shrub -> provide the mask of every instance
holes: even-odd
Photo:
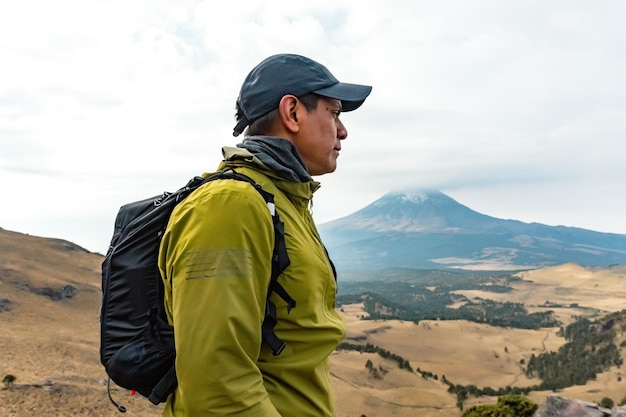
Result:
[[[538,408],[538,405],[521,395],[507,395],[498,398],[497,404],[493,405],[480,405],[471,407],[463,413],[462,417],[532,417],[534,413]]]
[[[614,407],[614,401],[611,399],[607,397],[603,397],[599,404],[602,407],[610,409]]]
[[[17,378],[14,375],[8,374],[3,378],[2,383],[4,384],[5,388],[8,388],[12,386],[14,382]]]

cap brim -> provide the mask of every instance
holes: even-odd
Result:
[[[325,97],[340,100],[342,103],[342,111],[346,112],[354,110],[361,106],[372,90],[371,86],[360,85],[340,82],[331,86],[316,90],[314,93]]]

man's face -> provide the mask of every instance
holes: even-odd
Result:
[[[301,129],[294,143],[310,175],[321,175],[335,171],[341,145],[341,141],[347,137],[347,130],[339,118],[341,110],[341,101],[333,99],[318,97],[317,108],[310,112],[305,111],[298,114],[301,119]]]

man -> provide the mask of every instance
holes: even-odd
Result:
[[[275,335],[286,345],[278,355],[262,339],[262,328],[271,273],[274,233],[271,214],[259,193],[247,182],[231,180],[212,181],[202,186],[176,207],[163,238],[158,264],[166,287],[165,302],[169,321],[174,326],[178,388],[167,400],[164,416],[273,416],[320,417],[334,415],[334,402],[331,392],[328,357],[344,336],[344,325],[334,308],[336,285],[333,266],[322,244],[309,210],[313,193],[320,185],[311,177],[335,171],[341,144],[348,134],[339,113],[357,109],[370,93],[372,87],[340,82],[321,64],[300,55],[281,54],[269,57],[252,70],[243,83],[237,101],[237,120],[234,137],[244,132],[245,139],[236,147],[224,147],[220,170],[228,167],[248,176],[274,196],[276,210],[285,226],[285,241],[290,264],[277,279],[297,304],[292,310],[276,292],[269,297],[276,309]]]

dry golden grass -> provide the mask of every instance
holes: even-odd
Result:
[[[361,387],[366,386],[370,379],[364,362],[370,359],[376,364],[382,360],[375,355],[360,355],[354,352],[336,354],[331,358],[334,369],[345,369],[348,365],[357,372],[350,375],[354,385],[336,384],[337,394],[352,399],[365,395],[369,396],[369,403],[380,402],[386,407],[393,405],[394,414],[373,413],[372,415],[390,415],[407,416],[414,415],[416,406],[427,406],[418,415],[429,416],[460,416],[461,412],[456,406],[456,397],[446,391],[448,386],[440,382],[443,376],[455,384],[468,385],[473,384],[481,388],[489,386],[496,389],[500,387],[532,385],[541,381],[526,378],[519,365],[520,359],[528,359],[532,353],[537,354],[545,350],[556,350],[564,341],[556,336],[557,329],[546,329],[540,332],[529,330],[505,329],[463,321],[424,321],[419,323],[392,321],[357,321],[361,306],[344,306],[344,315],[348,330],[348,337],[367,336],[367,341],[399,355],[410,362],[413,368],[436,374],[439,380],[423,379],[416,373],[412,375],[398,368],[395,363],[388,362],[388,366],[396,369],[396,373],[386,375],[381,387],[364,391]],[[338,416],[360,415],[355,413],[367,403],[356,404],[352,402],[344,405],[338,403]],[[398,374],[403,375],[401,391],[390,380]],[[392,402],[387,397],[388,389],[394,389]],[[478,402],[472,399],[469,404]],[[483,398],[483,402],[492,400]]]
[[[33,237],[0,229],[0,297],[13,301],[11,312],[0,312],[0,378],[10,374],[17,378],[12,388],[0,390],[0,416],[28,417],[33,416],[80,416],[111,417],[121,415],[110,403],[106,394],[106,375],[99,361],[100,266],[103,259],[101,255],[88,253],[73,245],[60,240]],[[113,393],[129,410],[130,415],[144,417],[160,415],[160,410],[142,398],[131,397],[127,391],[115,388]],[[54,301],[49,297],[33,294],[28,288],[49,288],[58,289],[70,284],[79,290],[73,298]]]
[[[463,321],[423,321],[418,324],[396,321],[375,321],[359,320],[363,314],[362,305],[343,306],[342,314],[346,323],[348,338],[368,337],[365,341],[381,347],[409,360],[413,368],[431,372],[456,384],[497,388],[509,386],[522,387],[537,384],[539,380],[528,379],[521,370],[520,361],[545,351],[555,351],[566,342],[557,335],[558,328],[547,328],[539,331],[496,327]],[[513,285],[515,291],[503,294],[480,291],[461,291],[467,298],[478,298],[525,303],[530,311],[554,310],[559,320],[567,324],[576,316],[597,317],[623,309],[626,296],[626,265],[607,268],[586,268],[573,264],[519,273],[521,281]],[[416,415],[415,404],[428,405],[430,400],[435,398],[439,406],[420,410],[419,416],[458,416],[462,414],[455,406],[456,398],[447,393],[447,385],[429,380],[431,385],[406,387],[395,398],[393,405],[384,402],[380,392],[362,389],[363,381],[352,385],[341,382],[335,385],[339,397],[350,398],[349,402],[338,402],[338,417],[366,415],[392,415],[403,416]],[[626,382],[618,382],[623,373],[616,366],[586,385],[564,389],[559,393],[566,397],[598,402],[605,396],[619,403],[626,394]],[[362,378],[369,379],[365,363],[369,357],[352,352],[348,355],[335,355],[331,358],[333,369],[344,369],[347,361],[355,361],[352,366]],[[465,404],[466,408],[474,404],[495,403],[495,398],[469,398]],[[531,392],[528,397],[541,404],[551,392]],[[626,337],[621,333],[617,341],[618,346]],[[380,412],[371,412],[373,405]],[[579,307],[568,307],[574,303]]]
[[[121,415],[109,402],[106,392],[106,375],[99,361],[100,266],[103,256],[82,251],[63,241],[32,237],[0,229],[0,297],[13,301],[11,312],[0,312],[0,379],[9,373],[17,377],[13,388],[0,390],[0,416],[26,417],[69,416],[113,417]],[[439,380],[424,379],[418,374],[399,369],[394,361],[381,359],[378,355],[344,351],[334,353],[330,359],[337,406],[337,417],[388,416],[459,417],[462,413],[456,406],[456,398],[440,380],[442,376],[457,384],[474,384],[479,387],[522,386],[538,382],[526,378],[520,370],[519,361],[546,350],[555,350],[565,342],[556,336],[557,328],[535,331],[499,328],[462,321],[425,321],[418,324],[396,321],[361,321],[362,305],[353,305],[342,308],[348,338],[367,337],[367,341],[408,359],[413,367],[436,374]],[[595,315],[623,309],[625,268],[587,269],[572,264],[521,273],[522,280],[511,294],[463,293],[469,296],[524,302],[539,310],[547,299],[553,303],[577,303],[584,308],[557,309],[561,320],[569,320],[572,315]],[[607,396],[618,402],[624,396],[626,385],[616,382],[621,370],[613,369],[586,386],[569,388],[560,393],[567,397],[596,401]],[[113,397],[127,407],[129,416],[150,417],[160,415],[161,409],[139,396],[132,397],[126,390],[113,388]],[[56,301],[30,292],[25,284],[32,288],[74,286],[79,291],[73,298]],[[381,379],[374,378],[364,366],[368,359],[378,368],[386,371]],[[466,405],[495,402],[494,398],[469,399]],[[544,401],[547,393],[531,393],[530,398],[539,403]]]

